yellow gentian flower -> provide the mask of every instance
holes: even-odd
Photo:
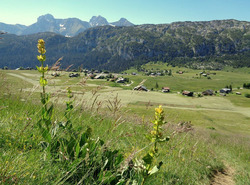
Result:
[[[38,42],[37,46],[38,50],[39,53],[44,54],[46,53],[45,46],[45,41],[43,39],[39,39]]]
[[[155,112],[159,114],[161,114],[163,111],[162,106],[160,104],[159,108],[155,108]]]

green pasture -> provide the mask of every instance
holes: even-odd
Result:
[[[179,122],[190,122],[193,126],[193,130],[189,133],[181,133],[160,149],[159,159],[163,161],[164,165],[160,172],[148,180],[148,184],[209,184],[214,171],[223,171],[228,164],[235,170],[234,181],[238,184],[248,184],[250,180],[249,156],[250,150],[250,99],[245,97],[245,93],[250,93],[250,89],[241,89],[243,83],[250,83],[250,69],[226,69],[222,71],[209,71],[217,73],[208,79],[199,75],[200,70],[193,70],[185,68],[172,67],[167,65],[151,63],[142,67],[149,69],[171,69],[173,76],[148,77],[134,69],[127,70],[128,75],[122,74],[117,75],[129,78],[132,83],[128,86],[104,80],[86,79],[83,73],[79,78],[68,78],[69,72],[62,72],[58,78],[46,73],[49,83],[46,88],[51,94],[52,100],[58,108],[54,119],[61,121],[67,98],[66,89],[70,85],[74,95],[74,113],[72,117],[75,126],[92,127],[94,131],[94,137],[100,137],[109,142],[111,147],[121,149],[128,156],[144,147],[148,141],[143,136],[149,132],[154,115],[154,108],[161,104],[164,108],[166,124],[163,128],[164,134],[170,135]],[[39,87],[39,78],[40,74],[36,71],[0,71],[1,78],[0,120],[1,124],[0,149],[1,153],[0,158],[0,170],[9,172],[11,178],[18,176],[26,183],[37,184],[48,183],[53,180],[53,175],[63,176],[59,166],[54,166],[50,168],[50,164],[43,163],[41,150],[25,150],[22,138],[28,140],[24,133],[31,134],[34,124],[29,125],[29,120],[38,121],[41,87]],[[178,93],[182,90],[201,92],[208,89],[219,90],[227,85],[232,85],[234,91],[226,96],[220,96],[218,92],[215,96],[194,97],[185,97]],[[132,88],[142,83],[149,89],[154,88],[154,91],[144,92],[133,91]],[[170,87],[171,93],[163,93],[159,90],[165,86]],[[120,109],[114,111],[115,103]],[[176,74],[180,69],[185,74]],[[131,75],[130,72],[137,72],[139,75]],[[144,153],[140,153],[136,154],[137,158]],[[160,88],[155,89],[156,82]],[[236,95],[236,92],[241,92],[241,95]],[[26,161],[28,166],[22,161]],[[41,160],[36,161],[37,157]]]

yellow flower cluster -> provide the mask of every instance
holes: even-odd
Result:
[[[42,55],[38,55],[37,58],[40,62],[44,62],[46,59],[45,52],[46,54],[45,45],[45,41],[43,39],[39,39],[38,42],[37,46],[38,50],[38,52]]]
[[[44,72],[44,73],[48,71],[48,66],[44,67],[40,66],[42,67],[37,67],[37,70],[42,73]]]
[[[155,108],[155,124],[163,125],[161,124],[163,124],[164,116],[164,111],[161,105],[157,108]]]
[[[46,53],[45,46],[45,41],[43,39],[39,39],[38,42],[37,46],[38,50],[39,53],[44,54]]]
[[[160,104],[159,108],[155,108],[155,112],[159,114],[163,113],[163,110],[161,105]]]

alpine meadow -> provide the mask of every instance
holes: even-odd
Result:
[[[231,19],[207,21],[182,21],[165,24],[142,24],[136,25],[124,18],[110,22],[102,16],[94,16],[88,21],[83,21],[77,18],[59,19],[50,14],[39,16],[36,23],[29,26],[0,23],[0,177],[0,184],[28,184],[33,185],[54,184],[69,185],[73,184],[100,185],[232,185],[250,185],[250,22]]]

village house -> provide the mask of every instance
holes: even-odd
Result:
[[[224,88],[220,90],[220,93],[224,93],[229,94],[227,93],[231,92],[231,89],[227,88]]]
[[[211,89],[207,90],[202,92],[202,95],[207,96],[209,95],[210,96],[214,95],[213,94],[213,90],[209,90]]]
[[[81,75],[77,73],[70,73],[69,76],[70,78],[75,77],[77,77]]]
[[[116,83],[125,83],[126,82],[125,78],[121,77],[119,77],[116,81]]]
[[[133,88],[135,89],[132,90],[142,91],[146,91],[147,93],[148,90],[145,86],[141,85],[139,85]]]
[[[162,92],[165,93],[170,92],[170,88],[168,87],[162,87]]]
[[[96,76],[95,75],[94,79],[104,79],[105,77],[105,75],[104,74],[100,74]]]
[[[184,90],[182,93],[182,95],[187,96],[193,96],[193,92],[188,91]]]

